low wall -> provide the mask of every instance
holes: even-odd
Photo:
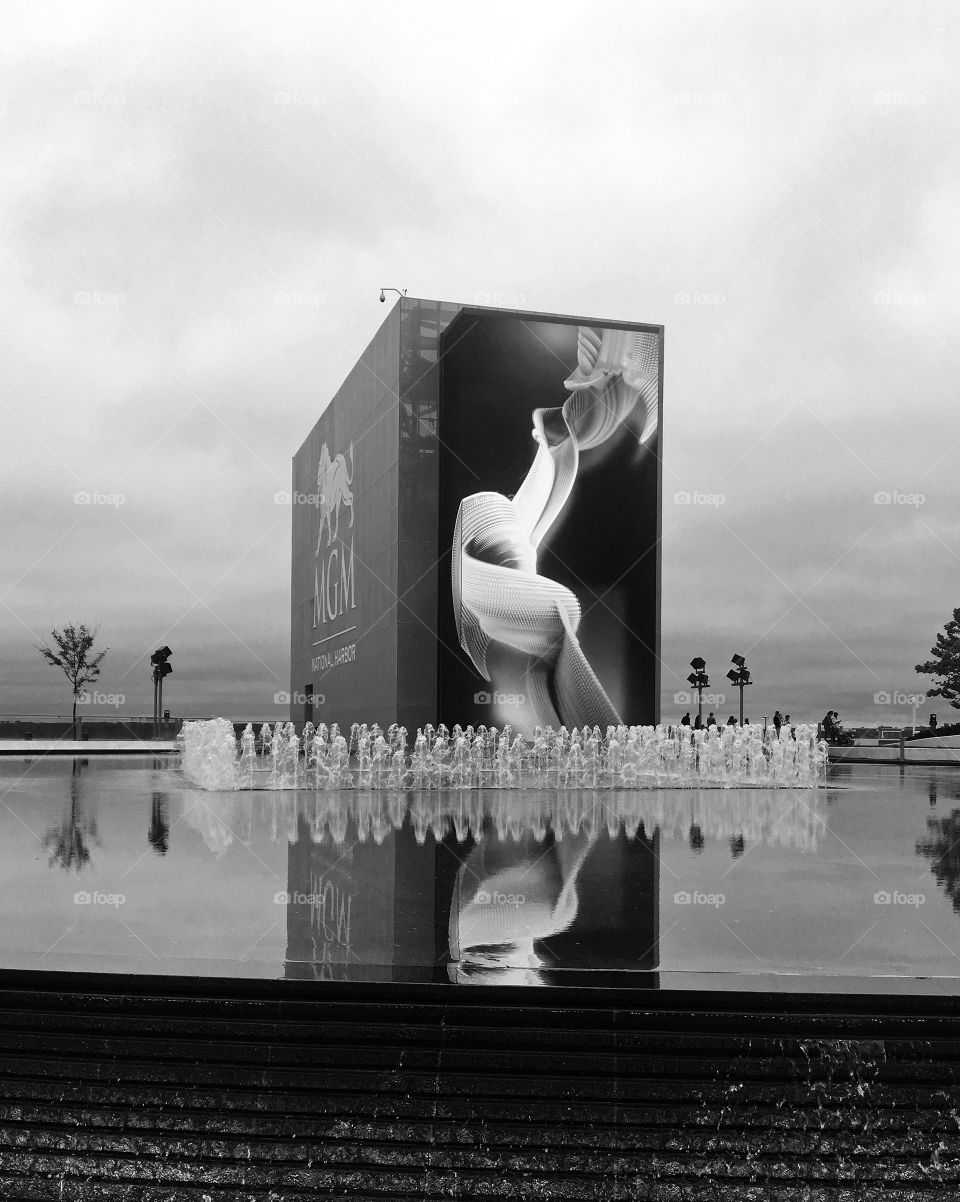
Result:
[[[84,740],[144,740],[153,738],[153,722],[149,719],[84,718],[81,714],[78,720],[80,738]],[[0,719],[0,740],[56,740],[72,737],[72,724],[70,719]],[[180,725],[179,720],[160,723],[160,736],[167,739],[174,738]]]
[[[153,738],[153,724],[151,719],[138,717],[128,719],[78,715],[80,738],[84,740],[149,740]],[[0,740],[59,740],[71,737],[72,724],[69,718],[39,718],[8,719],[0,718]],[[178,717],[159,724],[159,738],[174,740],[184,720]],[[237,720],[232,723],[239,738],[249,720]],[[263,723],[257,719],[251,724],[258,735]],[[278,720],[273,719],[271,726]]]
[[[902,759],[899,746],[867,746],[829,747],[829,762],[880,763],[897,764],[960,765],[960,745],[929,746],[935,740],[924,740],[915,742],[905,742]]]

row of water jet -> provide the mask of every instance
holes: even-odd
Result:
[[[825,794],[816,791],[802,798],[772,789],[727,792],[667,789],[596,792],[585,790],[480,792],[358,791],[335,793],[229,791],[214,793],[188,791],[183,794],[183,821],[199,833],[210,850],[220,856],[236,841],[248,845],[256,828],[269,830],[270,839],[296,843],[304,826],[312,842],[330,841],[340,849],[371,840],[379,844],[408,822],[421,845],[430,833],[439,841],[452,832],[458,843],[496,831],[498,839],[518,841],[529,832],[542,841],[549,830],[557,839],[585,834],[594,839],[605,832],[615,839],[622,831],[629,839],[658,829],[664,839],[686,839],[694,827],[705,838],[721,841],[740,838],[749,846],[760,844],[813,853],[826,829]]]
[[[686,787],[739,787],[810,788],[825,780],[827,744],[817,738],[816,727],[805,725],[777,730],[748,724],[695,730],[681,726],[618,726],[566,729],[538,728],[531,740],[509,728],[429,726],[418,730],[410,748],[404,726],[354,725],[346,737],[336,725],[307,723],[299,736],[292,723],[262,726],[258,735],[249,723],[238,740],[228,719],[185,722],[179,736],[183,771],[190,780],[206,789],[422,790],[445,789],[603,789]]]

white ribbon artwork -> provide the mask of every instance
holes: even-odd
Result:
[[[452,590],[459,642],[480,674],[502,693],[525,696],[532,723],[545,726],[619,725],[622,720],[583,653],[577,636],[581,615],[580,603],[571,590],[538,572],[538,548],[565,508],[577,477],[581,454],[610,440],[639,405],[643,406],[640,444],[647,444],[657,430],[659,390],[659,339],[656,333],[631,330],[578,328],[578,366],[564,383],[571,395],[558,407],[536,409],[533,414],[533,437],[537,446],[532,466],[513,499],[495,492],[479,492],[464,498],[459,507],[452,548]]]

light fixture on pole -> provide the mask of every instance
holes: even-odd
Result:
[[[154,737],[158,737],[159,731],[160,716],[162,712],[162,687],[164,677],[174,671],[168,661],[172,653],[169,647],[165,646],[152,652],[150,661],[153,666],[154,698],[154,712],[153,731]]]
[[[705,669],[705,660],[699,656],[691,660],[691,667],[695,670],[687,678],[688,682],[698,693],[698,726],[702,726],[702,699],[703,689],[709,687],[709,679]]]
[[[407,290],[405,289],[401,291],[395,288],[388,288],[381,287],[380,292],[379,299],[381,303],[385,303],[386,299],[386,292],[394,292],[399,296],[404,298],[407,294]]]
[[[745,659],[742,655],[736,654],[731,657],[735,668],[728,671],[727,676],[733,685],[739,689],[739,717],[741,727],[744,720],[743,689],[752,683],[750,671],[746,668]]]

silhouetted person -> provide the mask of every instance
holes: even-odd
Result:
[[[701,715],[698,713],[697,717],[694,721],[694,729],[699,730],[703,729],[703,723]]]
[[[835,741],[837,733],[833,717],[833,711],[828,711],[821,722],[824,738],[829,742]]]
[[[689,727],[691,724],[690,714],[688,711],[681,720],[680,725]]]
[[[726,726],[736,726],[736,719],[734,715],[730,715],[727,721]]]
[[[773,717],[773,724],[776,730],[778,736],[779,736],[783,722],[783,717],[778,708]]]
[[[689,829],[688,840],[690,849],[696,854],[702,853],[704,849],[705,841],[701,828],[696,824],[691,824]]]
[[[717,726],[716,718],[713,712],[711,711],[708,716],[706,725],[708,729],[712,726]]]

